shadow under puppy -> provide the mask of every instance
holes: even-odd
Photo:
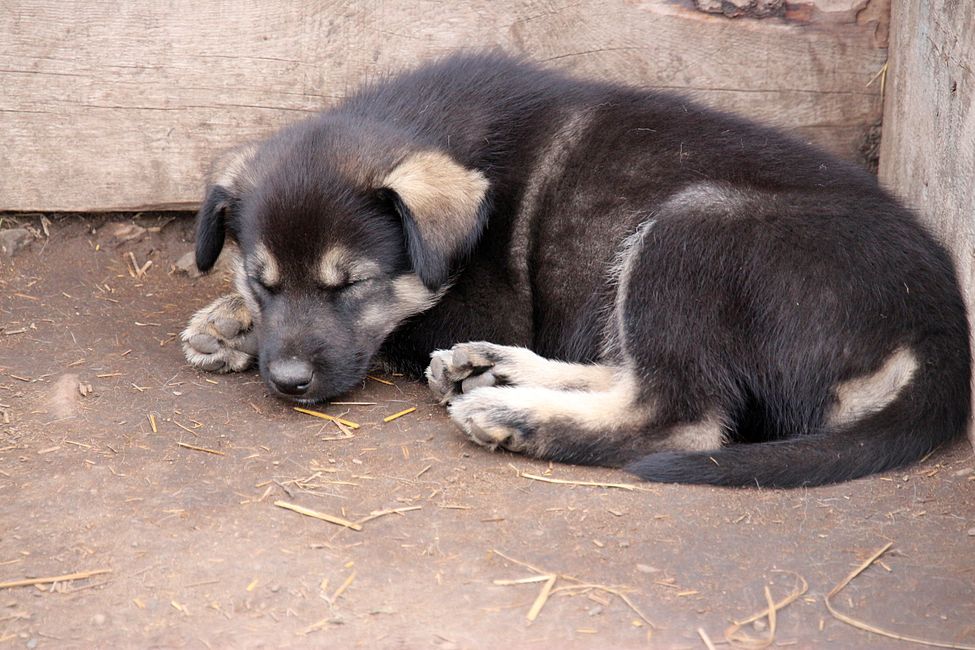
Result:
[[[182,337],[189,362],[209,371],[240,371],[256,360],[270,390],[300,403],[324,400],[356,387],[375,360],[426,377],[458,426],[475,442],[559,461],[623,467],[650,481],[798,487],[840,481],[907,464],[962,433],[969,419],[970,355],[966,314],[952,262],[943,247],[865,171],[776,132],[664,93],[577,79],[499,54],[452,57],[366,85],[335,107],[256,143],[244,145],[218,163],[198,217],[197,265],[212,268],[227,235],[239,242],[242,258],[234,292],[196,313]]]

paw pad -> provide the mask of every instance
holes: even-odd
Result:
[[[243,370],[251,365],[257,353],[258,338],[250,312],[239,295],[232,294],[218,299],[195,314],[181,336],[185,356],[192,365],[208,372],[233,372]]]
[[[470,343],[457,345],[449,350],[437,350],[431,356],[431,362],[425,373],[431,390],[443,402],[448,402],[456,395],[468,393],[476,388],[492,386],[501,383],[494,369],[495,363],[490,354],[480,348],[491,344]]]

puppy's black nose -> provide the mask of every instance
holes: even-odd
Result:
[[[296,359],[280,359],[272,361],[268,364],[268,374],[271,382],[277,390],[284,394],[298,396],[306,392],[312,380],[314,372],[313,366],[307,362]]]

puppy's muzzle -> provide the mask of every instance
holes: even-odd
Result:
[[[267,366],[268,378],[273,387],[284,395],[299,397],[307,392],[314,377],[314,369],[312,365],[304,361],[294,358],[271,361]]]

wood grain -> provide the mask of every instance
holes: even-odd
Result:
[[[881,118],[879,84],[866,85],[884,63],[885,0],[815,0],[789,4],[790,13],[780,19],[732,19],[695,10],[693,0],[597,0],[557,1],[474,0],[464,3],[389,0],[293,2],[278,0],[149,0],[135,4],[101,0],[5,0],[0,21],[0,210],[116,210],[192,208],[198,203],[206,164],[220,151],[301,118],[337,100],[361,80],[403,68],[430,57],[468,48],[499,46],[582,74],[678,90],[704,101],[791,129],[852,159],[869,128]]]
[[[936,234],[951,247],[965,291],[970,318],[975,314],[975,29],[975,3],[955,0],[896,0],[893,6],[891,28],[891,57],[886,86],[886,100],[880,171],[881,182],[915,207]],[[969,436],[975,446],[975,429],[970,429]]]

